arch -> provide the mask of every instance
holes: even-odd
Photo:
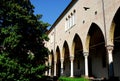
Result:
[[[86,38],[85,46],[84,51],[85,52],[89,52],[89,45],[90,39],[90,35],[88,34]]]
[[[105,40],[105,38],[101,29],[97,24],[93,23],[92,23],[89,29],[87,38],[86,39],[87,50],[89,53],[88,61],[88,65],[89,69],[88,67],[89,75],[90,76],[100,77],[104,76],[106,77],[108,76],[107,71],[107,63],[106,59],[107,61],[106,57],[107,53],[106,55]],[[99,69],[100,73],[98,71]],[[96,69],[97,67],[97,71]],[[105,74],[102,74],[103,73]]]
[[[111,23],[111,26],[109,32],[108,42],[107,40],[108,45],[113,45],[114,43],[114,35],[116,24],[117,23],[119,23],[118,19],[119,21],[120,19],[120,14],[119,16],[120,12],[120,7],[119,7],[116,12]]]
[[[114,37],[115,25],[114,21],[113,21],[110,28],[108,41],[107,42],[108,45],[113,45],[114,41]]]
[[[83,47],[82,42],[78,34],[76,33],[73,40],[72,47],[72,54],[76,53],[75,52],[75,50],[81,51],[83,50]],[[76,43],[77,43],[77,44],[76,45]],[[77,49],[75,49],[75,48],[76,48]],[[74,56],[74,55],[73,54],[73,56]]]
[[[78,34],[76,33],[73,40],[72,47],[72,53],[74,57],[74,76],[80,76],[85,73],[83,73],[84,71],[84,62],[83,51],[83,47],[82,42]]]
[[[111,26],[111,29],[114,28],[113,33],[112,35],[114,36],[112,36],[113,38],[114,43],[113,41],[114,45],[119,45],[115,43],[119,43],[120,37],[120,6],[116,13],[113,19],[114,23],[114,25],[115,26]],[[111,24],[113,25],[113,23]]]
[[[89,45],[90,47],[90,41],[91,37],[94,33],[94,31],[95,33],[97,29],[98,32],[96,33],[102,33],[100,34],[104,37],[102,38],[105,39],[103,32],[99,26],[95,23],[92,23],[88,31],[85,44],[85,48],[83,49],[85,52],[89,52],[89,47],[90,49]],[[98,40],[99,40],[99,38],[95,39]],[[98,37],[100,36],[95,36]],[[102,41],[102,40],[101,39],[101,41]],[[96,42],[97,42],[97,41],[96,40]],[[105,42],[104,41],[104,43],[105,43]]]
[[[52,51],[51,49],[49,56],[48,54],[49,61],[52,61],[52,58],[51,57],[53,52]]]
[[[60,51],[59,46],[57,46],[56,51],[56,62],[57,60],[56,67],[56,74],[59,78],[61,69],[60,66],[61,68],[60,57]]]
[[[68,48],[68,53],[69,51],[70,53],[69,48],[67,41],[65,39],[65,42],[64,42],[62,51],[61,58],[65,59],[64,58],[64,54],[66,49],[64,48]]]
[[[54,54],[52,49],[51,51],[51,57],[50,55],[51,61],[51,74],[54,75]]]
[[[114,76],[116,76],[120,78],[120,68],[119,70],[120,66],[119,60],[120,58],[120,7],[119,7],[114,16],[112,21],[113,21],[111,24],[111,26],[109,34],[109,39],[113,41],[110,42],[114,45],[113,56],[113,62],[114,72]],[[112,30],[112,34],[111,32]],[[114,24],[114,25],[113,26],[113,24]]]
[[[52,49],[49,56],[49,60],[50,62],[54,61],[54,57],[53,54],[54,56],[53,51]]]
[[[53,54],[53,50],[52,49],[50,53]]]
[[[62,58],[64,58],[63,69],[63,74],[67,76],[70,76],[70,54],[69,47],[67,41],[65,41],[63,45],[63,49]]]
[[[58,59],[62,58],[60,56],[60,51],[59,46],[57,46],[56,51],[56,58],[60,58]]]

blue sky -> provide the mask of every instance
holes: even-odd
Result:
[[[72,0],[30,0],[33,5],[35,6],[35,11],[34,9],[36,15],[37,14],[42,14],[43,16],[41,20],[44,22],[47,22],[52,25],[64,10],[68,5],[71,1]]]

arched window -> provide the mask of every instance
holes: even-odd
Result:
[[[67,31],[68,27],[68,18],[66,18],[65,27],[65,31]]]
[[[74,11],[70,13],[71,14],[67,16],[65,24],[65,31],[67,31],[67,30],[75,25],[75,16],[76,10],[72,10]]]

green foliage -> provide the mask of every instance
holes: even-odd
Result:
[[[49,39],[46,33],[47,29],[47,28],[49,25],[48,23],[44,23],[44,22],[40,20],[42,16],[43,15],[35,15],[33,14],[34,10],[33,11],[34,7],[29,0],[0,0],[0,41],[1,48],[0,49],[0,79],[2,79],[4,81],[36,81],[42,78],[43,74],[46,69],[45,62],[46,58],[44,57],[48,56],[48,50],[44,45],[44,41],[48,41]]]
[[[0,68],[2,68],[2,70],[0,70],[0,76],[3,81],[9,81],[7,80],[18,81],[28,81],[33,80],[32,77],[33,73],[37,78],[41,78],[43,76],[37,73],[43,71],[44,71],[45,66],[43,65],[39,65],[35,67],[32,67],[32,64],[28,64],[20,65],[18,60],[16,59],[12,59],[7,56],[7,54],[0,54]]]
[[[60,76],[59,81],[90,81],[88,79],[84,78],[75,78],[65,77],[61,77]]]

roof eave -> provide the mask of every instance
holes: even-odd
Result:
[[[49,34],[57,24],[65,15],[67,12],[68,11],[72,8],[70,7],[74,7],[72,6],[79,0],[72,0],[70,3],[61,14],[54,23],[48,31],[47,34]]]

